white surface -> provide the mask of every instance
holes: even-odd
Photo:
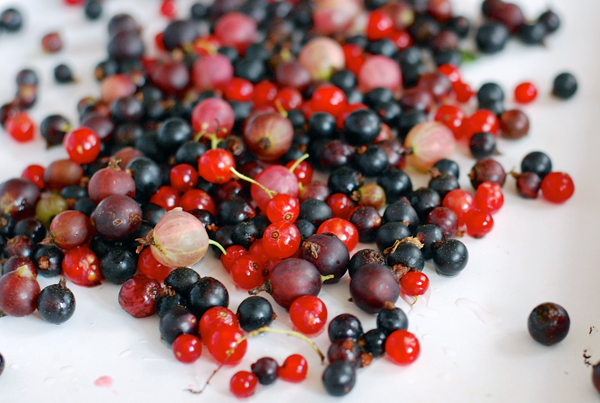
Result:
[[[422,306],[409,312],[410,330],[420,338],[422,356],[412,365],[401,369],[384,358],[359,371],[356,387],[344,400],[350,402],[382,400],[420,402],[556,402],[560,401],[595,402],[600,398],[590,382],[591,371],[581,358],[584,348],[591,352],[593,362],[600,360],[600,334],[590,326],[600,327],[598,230],[600,222],[596,207],[600,198],[597,174],[600,81],[598,77],[600,24],[600,2],[556,0],[550,3],[563,19],[562,29],[548,40],[547,47],[525,47],[513,41],[504,52],[464,67],[464,78],[475,87],[491,79],[504,85],[510,105],[515,84],[532,79],[540,89],[537,102],[524,108],[531,120],[531,135],[519,141],[498,143],[503,155],[498,158],[507,170],[520,164],[521,157],[533,150],[543,150],[552,157],[555,169],[570,173],[576,183],[575,197],[558,207],[541,200],[522,200],[517,196],[512,178],[506,179],[504,208],[495,216],[495,230],[483,240],[463,238],[470,252],[470,263],[460,276],[450,279],[437,276],[429,265],[425,270],[431,280],[430,309]],[[282,362],[288,354],[301,353],[309,360],[309,380],[297,386],[283,382],[260,388],[251,400],[263,402],[296,401],[336,401],[323,390],[320,379],[323,369],[316,355],[300,340],[271,334],[251,341],[242,365],[221,371],[203,396],[192,395],[184,389],[200,386],[217,366],[206,350],[199,361],[189,366],[177,362],[159,336],[158,318],[134,319],[121,310],[117,302],[118,286],[106,283],[91,289],[70,285],[77,298],[76,314],[62,326],[47,324],[35,314],[25,318],[0,318],[0,350],[8,364],[0,380],[0,402],[117,402],[150,401],[235,401],[228,389],[230,376],[266,354]],[[15,3],[25,12],[26,28],[17,35],[0,34],[0,102],[9,102],[15,90],[14,76],[21,67],[32,66],[43,77],[39,100],[32,113],[38,124],[48,113],[62,113],[75,121],[75,104],[80,97],[99,93],[92,76],[92,67],[105,57],[107,17],[118,11],[129,11],[145,24],[147,44],[167,22],[157,16],[158,0],[106,0],[106,16],[99,22],[85,23],[80,9],[66,8],[60,0],[0,0],[0,7]],[[564,305],[571,317],[571,332],[562,343],[550,348],[539,345],[528,336],[526,325],[528,314],[538,304],[549,300]],[[60,148],[46,152],[41,138],[28,145],[17,144],[1,132],[0,181],[19,175],[27,163],[47,163],[65,154]],[[340,284],[324,287],[321,296],[328,306],[330,318],[344,311],[359,315],[366,330],[373,328],[375,319],[350,304],[346,278]],[[555,74],[570,69],[579,78],[580,90],[574,99],[564,103],[548,96]],[[202,274],[215,276],[225,283],[231,293],[231,308],[235,311],[246,293],[235,290],[228,276],[212,257],[207,257],[197,268]],[[43,56],[38,48],[41,35],[58,28],[66,39],[66,49],[57,55]],[[64,60],[72,65],[80,83],[58,87],[52,80],[52,67]],[[534,19],[549,4],[547,0],[519,1],[528,16]],[[479,1],[465,0],[453,2],[465,15],[479,15]],[[457,154],[462,169],[461,186],[470,190],[466,174],[474,161]],[[109,389],[94,386],[95,379],[109,375],[115,382]],[[289,317],[277,306],[278,328],[290,328]],[[329,345],[325,333],[314,339],[325,352]],[[411,174],[416,186],[427,183],[425,177]],[[189,2],[178,1],[182,11],[187,13]],[[43,288],[54,280],[39,279]],[[397,305],[408,311],[408,305],[400,300]]]

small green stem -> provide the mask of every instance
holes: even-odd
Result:
[[[280,334],[297,337],[307,342],[315,351],[321,359],[323,364],[325,360],[325,356],[314,342],[304,335],[298,332],[285,330],[276,329],[266,326],[257,329],[250,332],[245,336],[236,341],[236,343],[234,347],[227,351],[227,355],[228,357],[233,354],[236,348],[243,342],[250,338],[258,335],[262,333],[268,332]]]
[[[302,157],[295,161],[294,163],[289,169],[290,173],[291,172],[292,174],[302,161],[306,160],[309,156],[309,154],[305,153]]]
[[[281,103],[280,100],[275,100],[275,102],[274,103],[277,110],[282,116],[287,118],[288,117],[288,113]]]
[[[225,250],[222,245],[217,242],[213,240],[209,239],[208,243],[211,245],[215,246],[219,249],[221,250],[224,255],[228,255],[227,254]]]
[[[336,276],[332,274],[329,275],[325,276],[321,276],[321,277],[322,282],[324,282],[330,279],[332,279]]]
[[[231,167],[230,170],[238,177],[244,180],[256,185],[266,192],[269,196],[271,198],[272,198],[278,193],[274,191],[267,188],[253,179],[238,172],[235,168]]]

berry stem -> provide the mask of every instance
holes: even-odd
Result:
[[[259,187],[267,193],[271,199],[277,194],[277,192],[270,190],[264,186],[253,179],[238,172],[235,168],[231,167],[230,166],[230,170],[238,177],[242,179],[258,186]]]
[[[299,165],[302,161],[306,160],[309,156],[308,152],[307,154],[306,152],[302,157],[295,161],[294,163],[289,169],[289,170],[292,174],[294,171]]]
[[[325,276],[321,276],[321,281],[324,282],[330,279],[334,279],[332,278],[336,277],[332,274]]]
[[[275,100],[274,104],[277,110],[282,116],[287,118],[288,116],[288,114],[284,107],[282,105],[280,101],[281,100]]]
[[[212,245],[216,247],[221,250],[221,252],[225,255],[227,255],[227,253],[226,251],[221,244],[213,240],[209,239],[208,243],[210,244],[208,245]]]

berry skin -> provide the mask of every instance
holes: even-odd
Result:
[[[515,98],[516,102],[523,104],[530,103],[536,99],[537,95],[537,89],[534,84],[529,82],[525,82],[518,85],[515,89]]]
[[[354,387],[356,380],[356,372],[351,364],[343,361],[336,361],[327,367],[322,376],[323,385],[328,393],[333,396],[343,396],[349,393]]]
[[[81,127],[68,133],[63,140],[63,146],[69,155],[70,159],[80,164],[88,164],[94,161],[99,155],[101,148],[101,144],[100,139],[96,133],[90,129],[85,127]]]
[[[232,179],[233,173],[229,168],[235,168],[235,161],[230,152],[218,148],[209,150],[202,155],[198,161],[198,173],[202,178],[211,183],[221,184],[227,182]]]
[[[279,194],[274,196],[267,205],[266,213],[269,220],[274,223],[283,220],[291,222],[294,222],[298,216],[300,211],[300,205],[298,201],[295,197],[285,194]]]
[[[196,186],[198,179],[198,174],[196,170],[191,165],[187,164],[178,164],[172,168],[169,174],[169,178],[171,187],[177,191],[182,192],[182,193],[194,188]]]
[[[47,322],[55,324],[62,324],[71,318],[75,310],[76,304],[75,298],[73,294],[66,286],[66,281],[63,276],[58,284],[55,284],[48,286],[41,291],[37,299],[37,306],[40,316]]]
[[[533,339],[542,344],[548,346],[556,344],[563,340],[567,336],[570,326],[570,319],[568,314],[562,306],[554,303],[545,303],[536,307],[531,313],[528,320],[528,330]]]
[[[63,259],[62,266],[63,272],[67,278],[76,284],[81,286],[92,287],[100,284],[102,278],[99,261],[98,259],[91,249],[85,246],[75,248],[71,249],[66,252]]]
[[[271,384],[275,382],[278,376],[279,366],[276,361],[272,358],[268,357],[263,357],[256,362],[251,365],[251,369],[254,374],[258,378],[258,382],[263,385],[267,385]]]
[[[292,322],[303,334],[313,334],[318,332],[325,327],[327,319],[327,309],[322,300],[314,296],[307,295],[297,298],[292,304],[289,311]]]
[[[283,364],[279,369],[279,378],[288,382],[295,383],[299,383],[305,380],[307,373],[308,369],[308,365],[306,359],[302,356],[297,354],[293,354],[286,358]]]
[[[45,189],[45,183],[43,179],[45,170],[45,168],[41,166],[36,164],[32,164],[25,168],[21,175],[22,178],[25,178],[30,180],[34,183],[41,189]]]
[[[394,27],[394,23],[391,17],[387,14],[379,10],[375,10],[369,14],[366,31],[367,40],[368,39],[371,41],[375,41],[386,38],[393,33]]]
[[[252,372],[244,371],[240,371],[233,375],[230,381],[230,391],[238,398],[244,398],[252,396],[254,393],[258,382],[258,378]]]
[[[504,198],[501,187],[499,184],[492,182],[485,182],[478,186],[474,199],[475,208],[487,213],[494,214],[503,206]]]
[[[466,219],[467,233],[471,236],[475,238],[481,238],[491,231],[493,227],[494,223],[492,216],[487,212],[476,209],[473,209],[468,215]]]
[[[27,142],[33,139],[35,130],[35,126],[33,122],[29,116],[26,112],[18,112],[13,116],[9,117],[6,121],[4,126],[6,130],[13,139],[19,142]]]
[[[387,354],[393,362],[399,365],[407,365],[413,363],[418,357],[420,353],[420,348],[418,340],[415,335],[405,330],[396,330],[388,336],[385,347],[385,350]]]
[[[202,344],[200,340],[196,336],[188,334],[182,334],[175,339],[172,345],[172,349],[176,359],[183,363],[193,363],[200,358],[202,351]]]
[[[429,286],[429,279],[424,273],[416,271],[410,271],[401,277],[400,283],[401,291],[405,294],[409,296],[414,296],[423,295],[427,290]]]
[[[317,231],[318,234],[327,233],[332,233],[338,237],[345,244],[349,251],[352,251],[358,243],[359,235],[358,231],[354,225],[348,221],[340,218],[332,218],[323,222],[319,227]]]
[[[541,188],[542,193],[545,199],[554,203],[563,203],[569,199],[573,194],[575,189],[573,181],[568,174],[560,172],[552,172],[547,174],[542,181]]]
[[[570,73],[566,72],[558,75],[554,80],[552,94],[557,97],[564,100],[571,98],[576,92],[578,87],[577,81],[574,75]]]

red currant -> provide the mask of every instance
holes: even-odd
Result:
[[[245,79],[235,77],[228,82],[223,89],[225,99],[240,102],[248,102],[253,100],[254,96],[254,88],[253,84],[249,81]]]
[[[366,30],[366,34],[367,38],[371,41],[375,41],[386,38],[392,34],[394,30],[394,23],[391,17],[386,13],[382,11],[378,10],[373,10],[369,15]]]
[[[19,142],[27,142],[33,139],[35,130],[35,125],[29,116],[26,112],[21,111],[9,117],[6,121],[4,126],[6,130],[13,139]]]
[[[70,132],[63,138],[63,146],[69,155],[70,159],[80,164],[88,164],[96,160],[101,150],[101,143],[97,134],[92,130],[86,127],[81,127]]]
[[[33,164],[25,168],[21,175],[22,178],[25,178],[30,180],[37,185],[40,189],[44,189],[45,183],[43,179],[45,170],[45,168],[39,165]]]
[[[296,177],[298,179],[298,183],[304,186],[308,185],[312,180],[314,171],[312,166],[306,161],[301,161],[294,170],[293,173]],[[291,160],[284,166],[289,169],[295,164],[296,160]]]
[[[234,312],[227,308],[219,306],[215,306],[207,310],[202,316],[199,322],[199,332],[202,339],[206,344],[215,330],[222,328],[228,328],[239,329],[239,322],[237,317]]]
[[[172,345],[172,349],[175,356],[178,361],[185,363],[192,363],[196,361],[200,358],[202,351],[202,345],[200,340],[196,336],[189,334],[182,334],[175,339]]]
[[[346,64],[346,68],[356,75],[358,76],[362,67],[366,60],[362,48],[356,45],[352,44],[344,44],[342,47],[345,56]]]
[[[287,111],[298,108],[302,103],[303,99],[301,94],[296,88],[286,87],[279,90],[274,100],[275,104],[279,103],[283,109]]]
[[[177,14],[176,5],[174,0],[163,0],[160,9],[160,14],[165,17],[169,19],[175,19]]]
[[[331,233],[337,236],[345,244],[349,251],[352,251],[357,245],[359,237],[358,231],[354,225],[345,219],[339,218],[332,218],[323,222],[319,227],[317,231],[318,234],[327,233]]]
[[[504,198],[502,188],[498,183],[492,182],[485,182],[478,186],[474,199],[475,207],[480,210],[488,213],[493,214],[499,210],[503,206]]]
[[[350,218],[352,211],[354,207],[354,203],[349,197],[342,193],[336,193],[328,197],[326,201],[327,205],[331,208],[333,217],[341,218],[347,220]]]
[[[240,371],[233,375],[230,381],[230,390],[235,397],[240,398],[244,398],[252,396],[254,393],[258,382],[258,378],[252,372],[246,371]]]
[[[158,205],[168,211],[171,210],[179,205],[179,198],[177,193],[174,189],[169,186],[161,186],[157,191],[157,192],[153,194],[149,200],[149,202]]]
[[[403,293],[409,296],[417,296],[422,295],[426,292],[429,287],[429,280],[427,276],[423,273],[418,271],[410,271],[401,277],[400,283],[400,287]]]
[[[516,102],[520,103],[525,104],[529,103],[535,100],[537,96],[537,89],[533,83],[529,82],[525,82],[518,85],[515,89],[514,95]]]
[[[102,276],[101,274],[99,260],[91,249],[85,246],[80,246],[66,251],[62,263],[62,269],[65,276],[74,283],[81,286],[89,287],[98,286],[101,282]]]
[[[484,132],[491,133],[495,135],[498,133],[499,125],[498,116],[491,111],[486,109],[480,109],[464,121],[463,129],[462,132],[467,141],[476,133]]]
[[[285,259],[295,254],[300,246],[301,241],[301,237],[300,233],[295,225],[288,221],[279,221],[268,226],[265,231],[263,237],[262,242],[268,256],[272,258],[276,258]]]
[[[248,252],[244,247],[237,245],[233,245],[226,248],[226,253],[220,256],[220,260],[224,268],[228,271],[230,271],[231,267],[236,259],[241,256],[247,254]]]
[[[154,41],[156,46],[158,50],[165,51],[166,51],[166,47],[164,41],[164,33],[162,32],[160,32],[155,36]]]
[[[255,240],[250,247],[248,252],[252,254],[258,258],[263,263],[270,259],[270,257],[264,247],[263,242],[263,238]]]
[[[235,168],[235,161],[231,153],[223,149],[217,148],[206,151],[198,160],[198,171],[200,176],[207,181],[211,183],[215,183],[219,184],[227,182],[232,179],[233,175],[231,168]]]
[[[459,68],[456,65],[447,63],[448,64],[443,64],[438,67],[438,72],[448,77],[448,78],[451,82],[452,83],[457,83],[461,81],[461,76]]]
[[[470,85],[461,81],[452,83],[453,90],[456,96],[457,101],[461,103],[465,103],[469,101],[475,94],[475,93]]]
[[[541,190],[544,197],[549,201],[555,203],[563,203],[573,195],[575,189],[573,181],[568,174],[560,172],[552,172],[547,174],[542,181]]]
[[[212,356],[220,363],[228,365],[237,365],[243,358],[247,349],[247,341],[245,340],[237,344],[238,341],[244,337],[243,332],[237,328],[229,327],[218,327],[211,334],[207,343],[207,346]],[[232,349],[233,353],[229,354]]]
[[[465,221],[465,217],[468,212],[475,208],[475,204],[474,197],[468,191],[461,189],[455,189],[446,194],[443,200],[442,205],[448,208],[454,212],[457,216],[459,225],[464,225]]]
[[[274,223],[283,220],[291,222],[294,222],[298,216],[300,211],[300,205],[296,197],[285,194],[278,194],[271,199],[267,205],[266,213],[269,220]]]
[[[311,99],[311,105],[314,112],[324,111],[329,113],[335,117],[343,112],[347,104],[346,94],[340,89],[331,85],[323,85],[315,90]]]
[[[410,47],[414,44],[412,37],[407,32],[400,30],[395,30],[389,35],[389,39],[395,44],[398,51],[404,50]]]
[[[461,136],[461,128],[465,119],[465,115],[462,109],[456,106],[450,105],[441,105],[436,114],[434,120],[443,124],[449,128],[454,134],[457,139]]]
[[[482,211],[478,209],[474,209],[467,215],[466,219],[467,233],[471,236],[475,238],[481,238],[487,234],[492,230],[494,222],[492,217],[489,213]]]
[[[418,340],[415,335],[405,330],[396,330],[388,336],[385,346],[385,351],[388,356],[395,363],[399,365],[407,365],[413,363],[418,357],[420,352],[420,348]]]
[[[172,188],[179,192],[185,192],[188,190],[192,189],[196,186],[198,179],[198,174],[196,170],[191,165],[183,163],[185,164],[179,164],[175,166],[171,169],[169,174],[170,184]]]
[[[261,267],[263,263],[258,256],[250,254],[244,254],[235,260],[230,270],[233,282],[236,286],[245,290],[250,290],[260,286],[265,282],[265,278],[263,277]]]
[[[214,201],[210,195],[204,191],[200,189],[190,189],[182,195],[179,199],[179,206],[185,211],[191,211],[195,209],[203,209],[209,212],[214,215],[216,210]]]
[[[173,269],[158,262],[151,252],[151,249],[147,246],[140,254],[138,258],[137,267],[139,273],[144,274],[153,278],[162,283]]]
[[[253,94],[253,98],[255,107],[258,107],[266,105],[271,105],[275,99],[277,95],[277,86],[269,81],[263,80],[255,85]]]
[[[315,296],[308,295],[297,298],[291,305],[289,312],[292,323],[304,334],[313,334],[318,332],[325,327],[327,319],[327,309],[322,300]]]
[[[308,369],[308,365],[306,359],[302,356],[297,354],[293,354],[286,358],[284,362],[279,368],[278,377],[288,382],[294,383],[298,383],[303,381],[306,377]]]

